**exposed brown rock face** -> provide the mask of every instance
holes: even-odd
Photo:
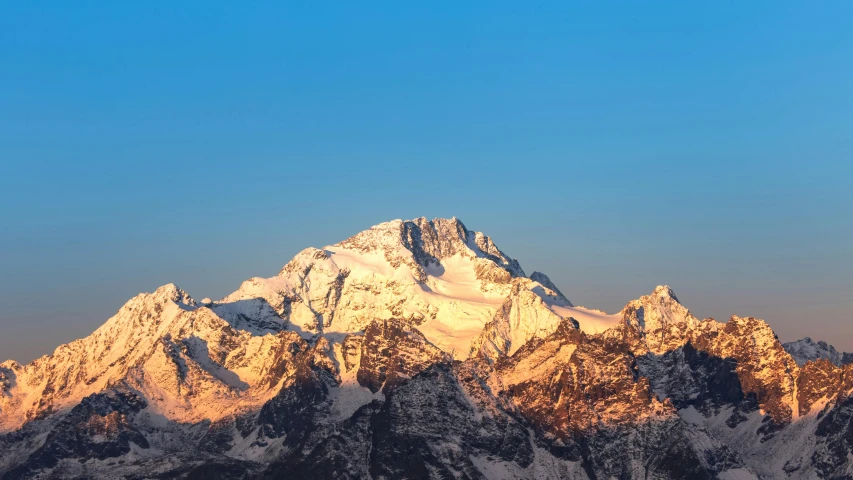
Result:
[[[422,334],[402,321],[392,320],[373,321],[365,331],[360,346],[360,361],[357,374],[358,383],[374,392],[382,389],[385,391],[404,382],[432,364],[450,361],[450,357],[427,341]]]
[[[794,361],[784,349],[769,326],[763,320],[733,316],[722,329],[716,322],[705,321],[694,335],[693,342],[699,350],[705,351],[719,358],[733,358],[737,363],[736,370],[744,392],[754,394],[760,406],[778,423],[790,422],[793,416],[794,386],[799,369]]]
[[[816,361],[806,363],[801,370],[797,378],[797,399],[799,407],[799,415],[803,416],[809,413],[811,409],[822,401],[828,402],[839,395],[843,378],[842,369],[834,365],[828,360],[821,359]]]
[[[541,342],[531,342],[513,356],[497,364],[496,368],[503,381],[507,393],[519,408],[531,421],[557,436],[566,439],[575,433],[593,430],[599,427],[635,422],[653,416],[676,415],[673,408],[660,402],[651,395],[647,378],[639,377],[633,355],[625,349],[609,345],[600,338],[587,336],[570,325],[566,325]]]
[[[769,414],[776,424],[790,423],[794,415],[795,395],[795,381],[799,374],[799,368],[793,359],[786,351],[766,322],[750,317],[745,318],[734,316],[725,325],[709,319],[700,322],[680,304],[671,289],[659,286],[652,294],[629,303],[623,310],[623,322],[603,335],[612,342],[626,345],[637,357],[659,357],[683,348],[687,345],[714,358],[733,362],[739,387],[744,394],[754,396],[760,408]],[[656,362],[645,362],[651,366]]]

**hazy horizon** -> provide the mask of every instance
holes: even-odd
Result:
[[[787,2],[720,5],[647,3],[626,5],[543,3],[529,9],[510,4],[344,5],[322,9],[299,5],[236,6],[227,3],[43,5],[25,2],[0,7],[0,58],[7,73],[0,82],[0,359],[31,360],[97,329],[129,298],[167,283],[177,283],[196,299],[224,297],[251,276],[271,276],[302,248],[332,244],[375,224],[397,218],[458,216],[470,229],[484,232],[529,272],[544,271],[573,303],[612,312],[663,283],[697,316],[727,320],[732,314],[764,318],[784,342],[808,336],[853,352],[853,189],[853,29],[848,28],[853,4],[835,1],[817,6]]]

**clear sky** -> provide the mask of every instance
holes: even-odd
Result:
[[[726,319],[733,314],[766,318],[785,342],[807,335],[853,350],[853,2],[644,2],[26,2],[0,5],[0,357],[28,361],[97,328],[131,296],[172,281],[197,298],[225,296],[250,276],[272,276],[301,248],[335,243],[371,225],[395,218],[458,216],[470,228],[486,232],[528,271],[545,271],[574,303],[613,312],[658,284],[669,284],[696,315]]]

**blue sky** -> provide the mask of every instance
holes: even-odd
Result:
[[[0,357],[26,361],[91,332],[133,295],[173,281],[196,297],[222,297],[251,275],[271,276],[301,248],[331,244],[374,224],[394,218],[457,216],[470,228],[486,232],[528,271],[544,270],[574,303],[614,311],[660,284],[668,283],[698,316],[754,315],[767,319],[784,341],[810,335],[853,351],[853,34],[850,2],[386,2],[278,2],[238,5],[234,2],[33,2],[6,2],[0,12]]]

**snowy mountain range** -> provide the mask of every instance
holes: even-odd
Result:
[[[734,316],[726,323],[694,317],[669,287],[660,286],[612,315],[574,305],[543,272],[528,274],[487,236],[467,229],[458,219],[421,219],[382,223],[332,246],[302,250],[273,278],[251,278],[222,300],[197,300],[171,283],[133,298],[96,331],[24,366],[10,360],[0,364],[0,473],[3,479],[82,478],[607,479],[611,478],[770,479],[853,478],[853,356],[808,338],[782,345],[764,320]]]

